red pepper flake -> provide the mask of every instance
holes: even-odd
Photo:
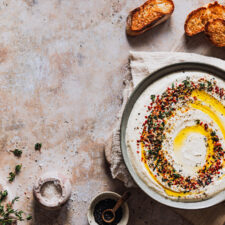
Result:
[[[217,85],[215,88],[215,91],[218,95],[219,91],[219,87]]]
[[[221,146],[221,143],[217,142],[213,145],[217,146]]]
[[[173,102],[176,103],[177,102],[176,97],[173,97]]]
[[[138,154],[141,152],[137,151]]]
[[[180,83],[179,88],[176,86],[172,91],[169,87],[166,91],[166,95],[161,97],[157,96],[155,101],[149,104],[147,112],[150,112],[153,119],[153,123],[149,128],[147,120],[143,123],[143,130],[140,134],[141,138],[137,143],[142,142],[145,148],[150,150],[155,149],[159,149],[162,147],[160,143],[156,142],[154,144],[153,140],[160,140],[162,133],[160,127],[161,129],[162,120],[165,124],[165,120],[163,118],[159,118],[159,114],[160,110],[163,114],[168,110],[171,109],[171,105],[179,100],[179,96],[182,96],[183,100],[187,101],[190,100],[191,95],[193,88],[196,89],[202,88],[203,85],[200,85],[200,81],[205,81],[205,79],[200,79],[196,84],[191,80],[192,88]],[[211,183],[212,175],[219,174],[217,170],[222,169],[221,160],[225,160],[221,157],[224,155],[224,150],[220,146],[222,145],[218,142],[214,142],[214,147],[215,151],[212,155],[212,159],[208,156],[206,164],[198,172],[198,178],[190,178],[180,176],[180,177],[177,176],[175,180],[169,183],[172,184],[176,184],[183,188],[190,191],[195,189],[203,185],[207,185]],[[156,168],[157,176],[154,177],[161,176],[165,179],[173,178],[173,173],[177,174],[172,165],[168,162],[164,156],[163,152],[160,150],[154,158],[150,158],[150,163],[152,163],[151,160],[158,161],[160,158],[162,163],[158,163],[159,167]],[[223,96],[225,93],[223,89],[219,89],[214,81],[212,88],[212,93],[214,93],[214,89],[218,95]],[[205,130],[208,130],[208,125],[201,122],[200,125],[204,127]],[[148,162],[145,157],[141,157],[141,161],[145,163]],[[197,100],[197,96],[192,96],[195,101]],[[171,116],[172,111],[167,115]],[[169,174],[166,177],[165,174]],[[198,179],[202,182],[200,182],[196,179]],[[148,118],[145,116],[146,120]],[[139,153],[139,151],[136,152]]]
[[[220,90],[220,98],[222,98],[224,94],[224,91],[222,87]]]

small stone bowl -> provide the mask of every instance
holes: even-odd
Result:
[[[34,196],[37,202],[46,209],[51,210],[57,210],[61,208],[68,200],[70,197],[71,193],[71,189],[72,189],[70,180],[65,176],[62,174],[58,172],[49,172],[44,174],[40,177],[39,178],[34,186],[33,190]],[[55,202],[50,202],[43,197],[41,191],[43,186],[49,182],[54,183],[54,185],[60,187],[61,191],[61,197]]]
[[[112,199],[117,201],[117,200],[122,196],[114,192],[108,191],[101,193],[94,198],[92,200],[90,206],[89,206],[87,215],[89,224],[92,225],[99,225],[95,222],[94,215],[94,209],[97,203],[102,200],[107,199]],[[128,204],[126,202],[120,207],[122,207],[123,215],[118,225],[126,225],[128,224],[129,216],[129,211]]]

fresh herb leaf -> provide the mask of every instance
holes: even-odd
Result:
[[[205,89],[205,84],[204,83],[200,83],[200,90]]]
[[[22,153],[22,150],[16,149],[13,151],[12,151],[15,156],[17,157],[21,157]]]
[[[154,103],[155,97],[155,95],[151,95],[151,99]]]
[[[174,178],[178,178],[182,175],[178,174],[174,174],[176,173],[173,174]]]
[[[17,221],[23,221],[25,220],[25,217],[23,217],[24,212],[21,210],[14,209],[13,206],[16,200],[17,202],[19,198],[20,197],[15,197],[12,201],[12,202],[5,205],[2,205],[0,201],[0,224],[3,225],[11,225],[15,223]],[[32,218],[32,216],[28,215],[26,218],[27,220],[31,220]],[[7,191],[2,192],[5,193],[7,193]]]
[[[30,215],[26,217],[27,220],[31,220],[32,218],[32,216]]]
[[[9,175],[8,179],[9,181],[10,182],[14,181],[16,175],[14,174],[16,173],[10,172]]]
[[[10,183],[11,182],[14,181],[16,175],[21,171],[22,165],[21,163],[20,165],[16,165],[14,172],[10,172],[9,175],[8,179]]]
[[[212,85],[213,84],[209,81],[207,81],[208,85],[208,87],[211,87]]]
[[[183,80],[182,83],[183,83],[185,87],[190,87],[190,81],[188,80]]]
[[[16,165],[15,170],[16,175],[17,174],[21,171],[22,165],[21,163],[20,165]]]
[[[12,201],[12,206],[17,200],[18,202],[19,198],[17,195]]]
[[[42,143],[36,143],[35,145],[35,149],[36,151],[40,151],[42,146]]]
[[[5,191],[1,191],[0,194],[0,204],[8,195],[8,194],[7,190],[3,190]]]
[[[199,125],[200,124],[200,120],[198,119],[194,121],[197,123],[195,124]]]

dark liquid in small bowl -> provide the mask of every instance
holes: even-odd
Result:
[[[94,217],[97,224],[102,225],[117,225],[120,221],[122,217],[123,213],[121,206],[116,212],[115,215],[115,220],[111,223],[107,223],[103,221],[102,216],[103,211],[107,209],[113,209],[116,203],[116,201],[112,199],[104,199],[106,200],[101,200],[101,201],[97,203],[94,209]],[[109,211],[109,213],[105,215],[106,219],[109,220],[111,219],[113,215]]]

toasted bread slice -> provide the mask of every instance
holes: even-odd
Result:
[[[192,36],[197,34],[205,30],[205,27],[206,23],[214,19],[220,18],[221,19],[225,18],[225,6],[218,4],[218,2],[213,2],[215,3],[210,3],[207,5],[203,7],[197,9],[193,11],[188,15],[186,20],[185,23],[185,27],[184,25],[185,32],[188,36]]]
[[[188,36],[192,36],[203,31],[204,31],[205,24],[207,23],[207,8],[205,7],[201,7],[196,10],[192,11],[188,16],[186,20],[184,30],[185,28],[185,32]]]
[[[174,10],[174,5],[172,0],[148,0],[148,1],[144,3],[144,4],[130,12],[128,16],[127,21],[126,31],[128,35],[135,36],[140,34],[163,22],[168,19],[173,12]]]
[[[212,43],[218,47],[225,47],[225,20],[221,19],[214,19],[214,20],[207,23],[205,27],[205,32],[207,36],[208,36]]]
[[[223,5],[218,4],[218,2],[213,2],[215,3],[210,3],[208,6],[209,14],[208,12],[209,17],[209,20],[218,19],[225,19],[225,6]]]

